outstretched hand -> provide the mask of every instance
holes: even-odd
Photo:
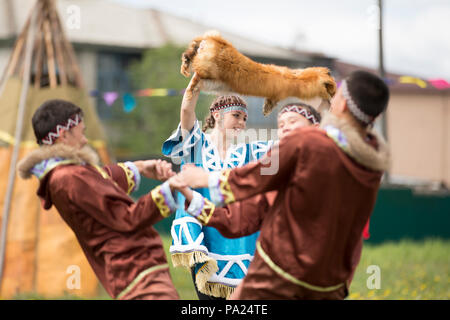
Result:
[[[192,188],[203,188],[208,187],[208,176],[209,178],[208,172],[203,169],[192,164],[186,164],[183,168],[179,175],[186,185]]]
[[[150,160],[136,161],[134,162],[138,169],[141,175],[148,178],[157,180],[164,181],[175,175],[172,169],[172,164],[166,161],[159,159],[155,160]]]

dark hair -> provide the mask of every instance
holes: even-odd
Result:
[[[307,112],[311,114],[314,119],[314,121],[308,118],[306,119],[309,121],[313,124],[317,123],[317,124],[321,122],[321,116],[320,114],[315,108],[308,104],[301,102],[294,102],[290,103],[288,102],[282,106],[278,114],[278,117],[287,112],[296,112],[295,110],[291,110],[290,107],[293,106],[299,107],[306,110]]]
[[[204,133],[207,129],[213,129],[215,126],[215,120],[214,118],[211,110],[222,105],[229,104],[239,104],[244,106],[244,107],[248,106],[244,99],[238,96],[234,95],[222,95],[224,96],[219,96],[215,98],[215,99],[210,106],[210,111],[208,115],[207,115],[205,119],[205,123],[202,128]]]
[[[49,132],[55,129],[58,124],[63,124],[72,116],[76,114],[83,116],[83,112],[81,108],[70,102],[64,100],[55,99],[51,100],[48,100],[41,105],[35,112],[32,118],[32,125],[37,142],[40,146],[42,143],[42,139],[46,137]]]
[[[319,112],[313,107],[311,105],[300,103],[299,105],[303,107],[309,111],[314,117],[319,124],[321,121],[321,116]]]
[[[377,76],[371,73],[363,71],[354,71],[346,79],[349,92],[356,105],[366,114],[375,118],[387,108],[390,94],[389,89],[383,80]]]

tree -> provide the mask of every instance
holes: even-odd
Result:
[[[144,53],[142,60],[131,65],[129,72],[133,87],[133,91],[149,88],[167,88],[176,90],[176,95],[163,97],[135,97],[137,105],[132,111],[127,113],[121,108],[113,108],[112,118],[106,121],[111,145],[117,157],[122,158],[133,158],[153,156],[160,156],[162,144],[177,127],[180,120],[180,107],[183,96],[178,93],[188,85],[189,80],[180,74],[181,55],[185,48],[176,46],[172,44],[168,44],[162,47],[148,50]],[[214,97],[209,95],[201,95],[196,110],[198,119],[203,119],[208,111],[208,107]]]

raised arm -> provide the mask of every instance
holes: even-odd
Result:
[[[181,106],[180,115],[181,129],[185,132],[189,132],[194,126],[196,118],[195,109],[198,99],[200,92],[200,78],[195,72],[184,94]]]

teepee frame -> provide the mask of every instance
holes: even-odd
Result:
[[[31,81],[35,88],[47,86],[54,88],[60,85],[65,85],[69,84],[75,87],[81,88],[84,86],[81,74],[72,45],[68,40],[64,32],[61,21],[57,12],[55,0],[37,0],[37,1],[20,34],[18,37],[6,69],[2,77],[1,83],[4,84],[9,77],[16,76],[22,79],[25,74],[25,61],[26,41],[32,24],[36,31],[33,39],[32,48]],[[32,23],[32,15],[36,15],[35,19]]]
[[[24,113],[29,86],[32,85],[36,88],[48,87],[52,88],[69,85],[76,88],[84,88],[80,70],[72,47],[65,34],[56,7],[55,0],[37,0],[15,44],[8,63],[0,82],[0,96],[8,79],[15,76],[20,79],[22,83],[15,130],[14,145],[9,169],[8,182],[5,196],[0,233],[0,289],[2,284],[7,237],[8,222],[16,172],[15,168],[18,158],[22,134]]]

